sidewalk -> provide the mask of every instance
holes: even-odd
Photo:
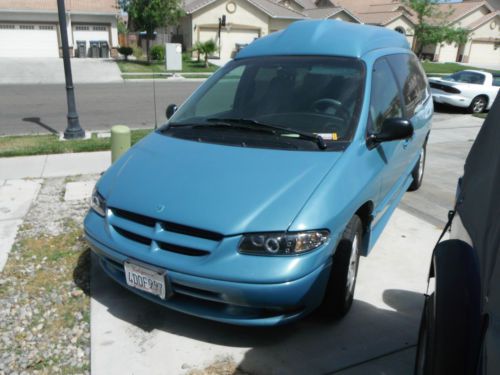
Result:
[[[5,158],[0,158],[0,180],[22,179],[29,178],[43,178],[69,176],[87,174],[96,174],[105,171],[111,164],[111,151],[103,151],[101,152],[94,152],[46,155]]]

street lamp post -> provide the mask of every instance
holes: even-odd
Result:
[[[68,112],[67,117],[67,127],[64,133],[64,138],[67,139],[83,138],[85,134],[84,130],[80,126],[78,114],[76,108],[74,90],[68,44],[68,40],[66,20],[66,16],[64,0],[57,0],[58,8],[58,12],[60,31],[62,46],[62,50],[64,66],[66,87],[67,101]]]

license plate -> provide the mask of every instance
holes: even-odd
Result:
[[[166,270],[156,270],[126,261],[124,264],[125,274],[127,285],[158,296],[163,299],[165,299],[166,293],[166,284],[165,280]]]

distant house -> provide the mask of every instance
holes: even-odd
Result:
[[[392,29],[404,34],[411,46],[415,43],[414,30],[417,21],[415,12],[397,0],[184,0],[183,7],[186,14],[177,30],[176,40],[181,40],[187,50],[198,41],[214,39],[219,46],[220,59],[232,58],[239,48],[257,38],[285,28],[292,22],[304,19],[331,19],[376,25]],[[496,5],[500,0],[479,1],[465,0],[460,3],[452,3],[439,5],[442,11],[451,14],[448,20],[451,25],[466,28],[471,32],[467,44],[459,45],[445,43],[434,46],[427,46],[424,51],[425,55],[432,60],[442,62],[457,62],[500,64],[500,15]],[[219,26],[221,19],[225,19],[225,25]]]
[[[61,57],[61,45],[57,9],[57,0],[0,0],[0,58],[5,57]],[[107,43],[111,56],[117,55],[118,40],[117,27],[117,19],[119,12],[117,0],[65,0],[66,18],[70,50],[71,56],[78,55],[78,44],[82,47],[79,51],[87,57],[91,55],[90,41]]]
[[[185,48],[189,49],[198,41],[215,40],[219,47],[220,58],[224,60],[232,58],[239,48],[251,42],[255,39],[285,28],[292,22],[303,19],[310,19],[327,18],[359,23],[359,19],[348,10],[338,7],[317,8],[313,3],[307,4],[308,0],[300,0],[303,6],[290,0],[286,0],[280,3],[269,0],[185,0],[184,7],[185,15],[178,30],[180,38],[183,42]],[[219,28],[219,18],[225,17],[226,23]]]

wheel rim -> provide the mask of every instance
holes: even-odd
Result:
[[[485,106],[485,102],[484,99],[480,98],[479,98],[477,99],[476,99],[473,105],[473,111],[476,113],[482,112],[483,111]]]
[[[346,296],[346,301],[350,298],[353,293],[356,279],[356,274],[358,261],[359,243],[358,239],[358,235],[356,235],[353,240],[352,245],[351,255],[350,256],[348,270],[346,287],[347,291]]]
[[[423,147],[420,154],[419,162],[418,173],[418,181],[421,181],[423,176],[424,171],[425,159],[425,151]]]

